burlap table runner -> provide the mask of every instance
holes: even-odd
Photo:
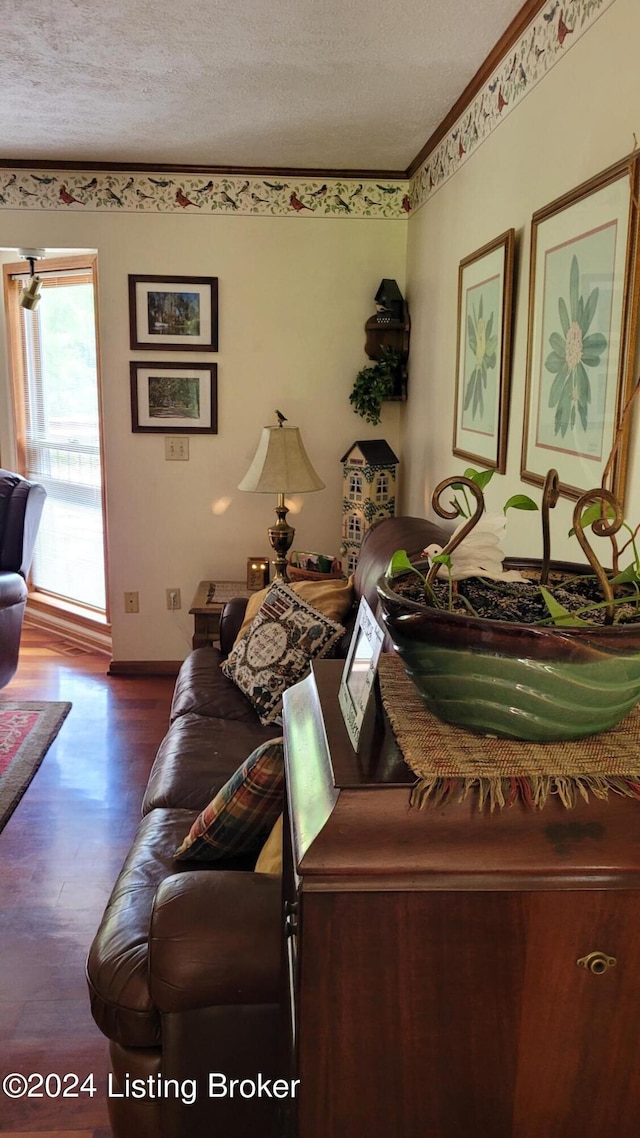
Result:
[[[443,722],[427,711],[413,682],[406,674],[400,658],[394,654],[381,654],[378,666],[381,694],[384,707],[405,760],[418,779],[411,795],[412,804],[422,808],[427,802],[438,804],[451,799],[463,800],[471,793],[478,794],[478,807],[502,808],[520,799],[531,807],[542,808],[551,794],[556,794],[567,808],[574,805],[579,794],[588,801],[590,793],[604,799],[612,792],[640,799],[640,706],[636,706],[621,723],[606,732],[575,741],[534,743],[480,735]]]

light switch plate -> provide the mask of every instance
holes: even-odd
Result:
[[[165,439],[165,460],[170,461],[189,461],[189,438],[184,436],[167,436]]]

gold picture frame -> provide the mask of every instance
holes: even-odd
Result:
[[[558,469],[560,494],[576,499],[587,490],[601,484],[632,381],[638,301],[638,243],[637,232],[638,158],[632,154],[536,212],[532,217],[526,386],[521,463],[522,480],[541,486],[548,468]],[[607,487],[623,502],[625,486],[628,440],[623,437],[607,478]]]
[[[459,262],[456,371],[453,453],[480,463],[485,468],[504,473],[506,468],[511,349],[515,231],[510,229]]]

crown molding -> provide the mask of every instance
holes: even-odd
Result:
[[[360,169],[324,169],[268,166],[262,167],[251,167],[227,165],[172,164],[98,161],[90,160],[55,160],[54,159],[24,158],[0,158],[0,168],[69,171],[158,173],[180,175],[232,176],[251,177],[326,179],[372,179],[396,181],[407,179],[406,170]]]
[[[482,89],[494,71],[521,37],[524,31],[548,0],[526,0],[522,8],[503,34],[454,105],[407,168],[404,176],[410,179],[428,158],[438,144],[448,133]]]
[[[455,174],[457,170],[473,156],[482,144],[519,105],[616,0],[573,0],[568,4],[562,0],[531,0],[523,8],[458,102],[408,169],[411,174],[409,198],[414,213]]]
[[[313,168],[116,162],[27,158],[0,158],[0,169],[12,173],[7,182],[0,179],[0,208],[102,210],[134,212],[212,212],[244,215],[405,218],[443,184],[558,60],[615,0],[526,0],[461,95],[406,170]],[[207,178],[206,187],[197,184]]]

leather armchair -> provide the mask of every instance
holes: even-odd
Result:
[[[26,577],[30,566],[46,493],[41,485],[29,481],[14,473],[0,468],[0,687],[6,686],[17,669],[20,640],[27,595]]]

